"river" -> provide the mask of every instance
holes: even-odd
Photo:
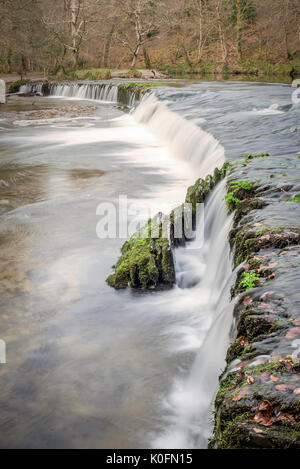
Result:
[[[157,87],[125,114],[116,103],[115,89],[101,95],[71,90],[69,84],[52,91],[52,95],[41,99],[55,107],[71,101],[79,105],[92,104],[97,110],[91,115],[40,120],[12,119],[0,116],[0,159],[1,315],[0,338],[6,342],[6,364],[0,365],[0,446],[4,448],[205,448],[211,433],[211,408],[230,338],[233,306],[230,302],[230,286],[234,277],[227,238],[231,223],[224,204],[224,181],[212,193],[205,212],[205,241],[200,247],[192,243],[176,252],[177,285],[171,290],[157,292],[115,291],[106,285],[105,280],[119,256],[124,239],[114,238],[99,239],[96,234],[98,204],[111,203],[118,207],[119,195],[126,195],[129,203],[136,203],[155,212],[162,210],[166,212],[184,200],[187,187],[225,162],[238,159],[245,153],[267,152],[280,158],[299,152],[299,106],[292,105],[290,85],[204,81],[178,88],[169,86]],[[132,211],[129,220],[137,218]],[[125,219],[120,217],[121,230]]]

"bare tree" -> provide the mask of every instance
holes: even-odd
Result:
[[[143,46],[144,46],[158,36],[160,26],[162,22],[162,18],[158,16],[158,8],[162,0],[119,0],[118,3],[120,10],[124,19],[121,23],[116,33],[117,40],[126,48],[129,50],[132,56],[131,68],[135,68],[140,53]]]

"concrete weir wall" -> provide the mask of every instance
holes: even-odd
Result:
[[[0,104],[5,104],[6,102],[6,88],[4,80],[1,80],[0,78]]]

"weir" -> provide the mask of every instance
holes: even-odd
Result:
[[[166,298],[166,307],[173,308],[179,297],[181,303],[184,296],[184,307],[188,310],[197,347],[194,353],[193,364],[189,373],[181,382],[175,381],[169,396],[166,397],[169,417],[165,420],[165,430],[154,437],[153,447],[168,448],[206,448],[212,431],[211,412],[213,402],[218,386],[218,378],[225,365],[225,357],[229,342],[229,332],[233,321],[230,297],[230,287],[232,283],[232,262],[228,240],[232,219],[228,214],[224,201],[226,181],[222,181],[213,190],[205,204],[205,214],[204,239],[199,246],[194,242],[187,243],[187,247],[175,249],[176,286]],[[72,83],[51,84],[49,91],[50,96],[104,101],[118,103],[120,98],[132,108],[131,115],[135,121],[145,126],[161,142],[169,148],[172,155],[176,158],[186,162],[195,180],[213,173],[215,168],[221,168],[225,161],[224,149],[217,139],[191,121],[185,119],[171,110],[152,93],[146,93],[139,103],[131,90],[119,92],[118,84]],[[42,84],[22,85],[21,92],[41,92]]]
[[[204,240],[199,237],[174,250],[176,284],[171,290],[127,297],[126,306],[141,322],[153,320],[160,325],[151,339],[174,344],[170,354],[177,366],[170,373],[154,405],[154,412],[158,413],[159,427],[148,432],[147,445],[155,448],[258,447],[297,447],[297,433],[293,430],[298,418],[297,398],[300,388],[295,382],[299,372],[298,355],[299,314],[295,300],[291,308],[292,297],[290,277],[292,259],[299,250],[299,228],[295,220],[298,181],[295,175],[295,154],[299,144],[292,131],[289,137],[288,166],[276,156],[285,146],[285,129],[293,125],[298,107],[271,105],[269,94],[259,110],[256,103],[269,88],[253,85],[259,97],[251,90],[245,102],[245,86],[240,85],[241,100],[236,100],[237,112],[231,112],[233,95],[215,91],[221,84],[203,85],[205,92],[197,93],[193,87],[185,94],[182,90],[162,89],[136,88],[135,84],[89,83],[60,83],[47,86],[41,83],[24,85],[22,92],[50,93],[50,96],[126,105],[131,110],[113,121],[123,132],[118,135],[140,137],[140,152],[146,141],[154,145],[146,159],[138,155],[136,159],[144,172],[153,157],[156,145],[164,149],[162,159],[167,158],[172,168],[183,173],[169,188],[168,200],[174,200],[181,192],[179,204],[184,201],[186,187],[191,184],[186,194],[193,199],[205,192],[205,199]],[[220,179],[204,178],[223,166],[226,152],[218,140],[195,123],[203,123],[224,141],[233,163],[217,173],[230,176],[217,184]],[[83,132],[95,142],[114,139],[118,132],[115,128],[110,132],[99,129]],[[161,184],[157,193],[156,210],[161,210],[164,188]],[[283,391],[291,393],[285,411],[280,408]],[[168,184],[169,171],[164,173],[162,161],[157,159],[159,172],[166,177],[164,184]],[[109,268],[119,255],[114,251],[104,274],[109,275]],[[247,119],[252,119],[258,134],[254,139]],[[120,296],[113,290],[112,295],[119,311]],[[249,141],[256,153],[240,155],[249,148]],[[289,421],[291,427],[282,431],[281,422]],[[122,289],[133,279],[124,275]],[[122,267],[128,274],[128,265],[132,266],[132,257]],[[217,104],[215,114],[211,114],[212,102]],[[129,145],[128,156],[134,151],[135,146]],[[274,156],[261,150],[267,146]],[[219,106],[227,110],[220,117]],[[148,265],[154,251],[151,244]],[[133,285],[147,287],[147,281]],[[214,402],[215,406],[214,430],[212,421]],[[292,184],[284,184],[287,174]],[[232,137],[233,125],[239,131]],[[263,400],[269,402],[264,414],[264,410]],[[153,196],[151,183],[147,195]],[[164,373],[171,368],[164,363]],[[171,278],[174,285],[174,263]],[[61,134],[62,142],[68,133]],[[272,378],[279,382],[275,387]],[[151,357],[158,356],[155,350]]]

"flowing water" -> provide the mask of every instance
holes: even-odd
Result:
[[[203,177],[225,161],[237,159],[244,153],[269,152],[280,157],[299,152],[299,107],[292,105],[290,86],[250,83],[203,82],[177,89],[166,86],[145,97],[135,111],[125,115],[115,103],[118,95],[116,85],[71,84],[52,87],[50,97],[41,99],[54,107],[72,100],[78,104],[94,104],[96,108],[94,115],[30,121],[0,117],[0,155],[1,323],[0,338],[6,341],[8,362],[0,367],[0,447],[133,448],[205,448],[211,432],[211,407],[225,359],[232,322],[232,305],[229,300],[229,292],[234,276],[227,239],[231,223],[224,205],[225,182],[220,183],[210,196],[205,209],[204,238],[176,251],[177,284],[172,290],[145,294],[132,291],[117,292],[107,286],[105,280],[117,258],[124,238],[99,239],[96,235],[99,203],[118,203],[119,194],[126,195],[129,203],[139,203],[145,212],[129,212],[129,221],[142,220],[147,209],[167,211],[184,200],[186,188],[199,177]],[[125,229],[124,208],[119,207],[117,220],[121,231]]]

